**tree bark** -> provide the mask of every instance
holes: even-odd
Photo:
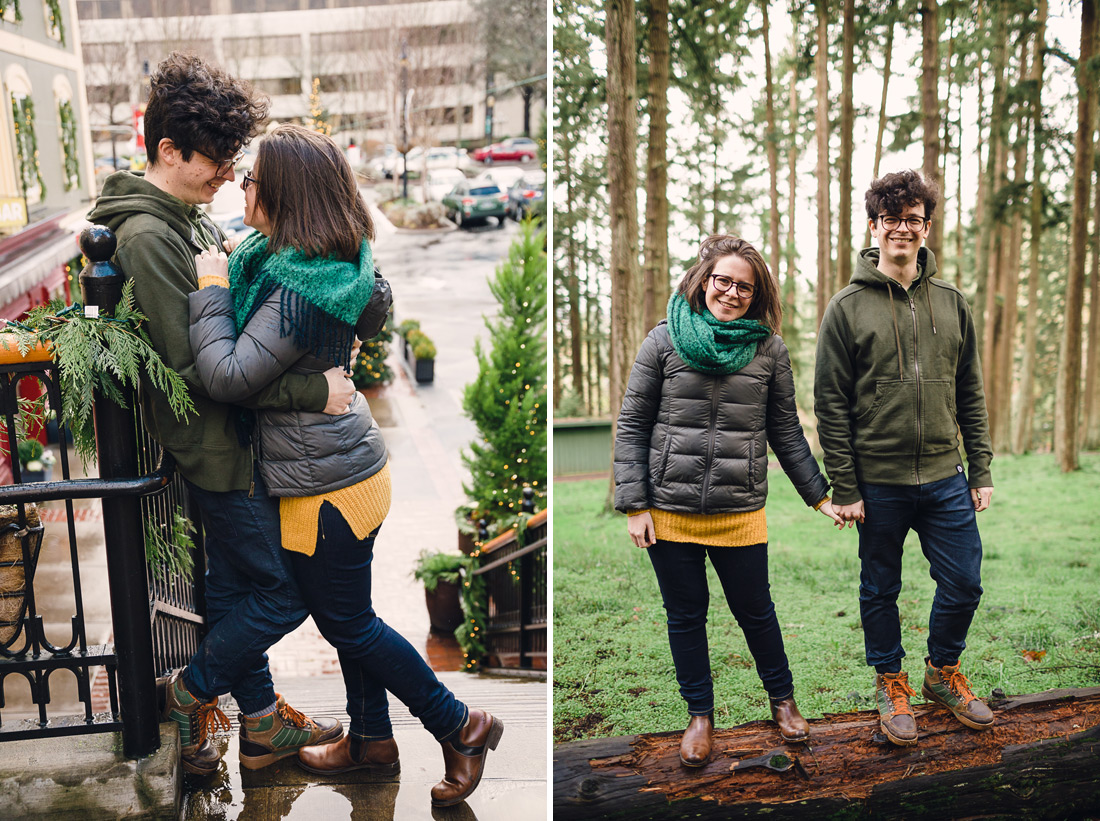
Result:
[[[574,220],[573,204],[575,195],[575,183],[572,168],[572,151],[567,147],[563,152],[563,168],[566,187],[566,203],[565,201],[567,234],[566,247],[568,302],[568,319],[571,355],[571,383],[575,393],[583,405],[585,399],[585,370],[582,350],[583,332],[580,315],[580,295],[576,248],[576,224]],[[558,400],[555,396],[555,408]]]
[[[974,223],[977,229],[977,239],[974,245],[974,273],[976,286],[972,304],[976,335],[980,346],[984,336],[985,322],[984,299],[987,274],[987,262],[985,258],[983,237],[985,233],[988,174],[984,170],[978,174],[978,187],[975,203],[975,216]],[[983,167],[983,149],[989,152],[983,136],[983,117],[992,120],[986,113],[983,73],[980,62],[976,74],[977,99],[976,146],[975,155],[979,168]],[[977,19],[977,32],[985,32],[984,23],[985,4],[984,0],[978,0]]]
[[[697,770],[683,768],[677,755],[681,733],[662,733],[561,744],[554,751],[554,818],[571,820],[613,818],[711,819],[764,818],[776,821],[835,818],[926,819],[996,817],[1051,819],[1085,816],[1100,809],[1095,773],[1100,747],[1100,688],[1050,691],[992,702],[996,723],[992,731],[980,732],[964,728],[945,708],[930,704],[913,706],[921,736],[917,747],[894,747],[881,736],[877,711],[830,715],[811,721],[812,746],[783,743],[773,722],[756,721],[716,732],[711,762]]]
[[[844,0],[843,11],[842,52],[841,129],[841,141],[838,174],[839,179],[838,236],[836,278],[833,290],[838,291],[850,282],[852,271],[852,160],[854,138],[854,119],[853,86],[854,76],[855,0]]]
[[[1078,107],[1073,189],[1073,206],[1065,303],[1065,321],[1060,353],[1060,364],[1057,381],[1055,416],[1055,453],[1062,472],[1077,470],[1080,443],[1079,430],[1079,409],[1081,389],[1082,341],[1082,316],[1084,305],[1085,259],[1088,242],[1088,225],[1091,177],[1093,168],[1092,112],[1096,102],[1096,77],[1090,66],[1095,53],[1096,27],[1096,0],[1081,0],[1081,43],[1077,67]]]
[[[939,43],[937,0],[921,0],[920,9],[922,24],[922,55],[921,100],[923,140],[923,176],[940,186],[942,182],[939,169],[940,145],[938,85],[940,72],[938,47]],[[932,221],[925,244],[938,260],[942,257],[942,230],[937,219]]]
[[[1082,447],[1086,450],[1100,450],[1100,172],[1094,184],[1094,202],[1093,227],[1089,297],[1089,310],[1090,320],[1087,347],[1087,360],[1085,382],[1085,395],[1082,437]],[[1100,128],[1100,109],[1097,113],[1098,128]]]
[[[668,177],[667,143],[668,117],[667,93],[669,82],[670,60],[668,0],[649,0],[649,43],[650,57],[648,91],[649,138],[647,153],[646,198],[643,287],[644,291],[643,320],[643,331],[648,332],[664,317],[670,290],[668,248],[668,226],[669,218],[667,193]]]
[[[817,258],[816,319],[815,328],[820,326],[826,305],[831,296],[831,228],[830,195],[828,67],[828,0],[815,0],[817,27],[815,66],[816,89],[815,94],[816,109],[817,181],[816,205],[817,209]]]
[[[790,350],[792,363],[796,360],[797,332],[796,309],[797,279],[797,253],[795,239],[797,192],[798,130],[799,119],[798,92],[797,88],[798,74],[797,61],[791,60],[787,129],[790,139],[787,157],[788,186],[786,255],[787,261],[785,282],[783,290],[784,305],[781,334]],[[799,29],[798,20],[792,17],[792,32],[791,37],[792,53],[796,53]]]
[[[779,233],[780,225],[778,185],[778,152],[770,39],[769,15],[768,10],[770,0],[761,0],[763,19],[762,33],[765,59],[765,93],[766,139],[769,179],[769,256],[771,272],[778,284],[780,257]]]
[[[896,21],[891,17],[887,31],[884,49],[884,67],[882,79],[882,90],[880,101],[873,170],[873,179],[877,179],[880,174],[880,167],[886,123],[886,110],[891,73],[892,53]],[[863,248],[871,247],[871,236],[869,222],[865,230]]]

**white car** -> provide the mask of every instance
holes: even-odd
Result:
[[[427,184],[429,200],[438,202],[458,184],[467,180],[465,175],[461,170],[450,168],[429,170]]]
[[[479,175],[479,178],[490,179],[498,184],[502,190],[506,190],[527,173],[523,168],[516,166],[495,166],[490,170],[486,170]]]
[[[471,166],[471,162],[465,150],[452,146],[438,146],[425,149],[421,145],[411,149],[404,161],[410,175],[420,175],[428,171],[447,168],[464,170]],[[382,171],[386,177],[400,177],[405,166],[399,153],[387,159]]]

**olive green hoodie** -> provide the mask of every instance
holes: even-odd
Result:
[[[218,492],[249,489],[252,476],[252,455],[248,446],[242,445],[236,432],[239,409],[207,398],[197,371],[189,340],[188,294],[198,288],[194,256],[203,250],[210,237],[221,239],[221,232],[203,216],[201,211],[146,181],[140,173],[120,172],[110,175],[88,219],[114,230],[118,242],[114,261],[133,282],[137,306],[148,318],[145,328],[157,353],[185,379],[197,411],[184,422],[175,418],[164,394],[144,381],[142,392],[145,423],[153,437],[175,457],[182,476],[201,488]],[[322,374],[302,375],[289,373],[240,404],[246,407],[322,411],[328,399],[327,382]]]
[[[971,312],[961,292],[936,278],[935,256],[925,248],[918,250],[918,276],[908,291],[878,270],[879,248],[862,250],[850,284],[834,296],[827,307],[819,331],[815,369],[815,409],[826,471],[834,489],[833,502],[846,505],[861,500],[857,482],[887,485],[916,485],[937,481],[963,471],[958,439],[960,432],[968,460],[968,481],[971,488],[993,486],[989,467],[992,457],[978,348]]]

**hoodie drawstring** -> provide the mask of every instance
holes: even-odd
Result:
[[[893,285],[888,280],[888,297],[890,304],[894,330],[899,367],[899,380],[904,382],[903,367],[903,362],[899,331],[892,292]]]
[[[926,296],[926,302],[928,306],[930,314],[933,334],[936,334],[936,326],[934,314],[930,297],[930,286],[927,282],[924,289]]]

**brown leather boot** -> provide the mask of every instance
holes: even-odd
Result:
[[[791,743],[807,742],[810,737],[810,729],[807,722],[800,713],[792,695],[782,699],[769,699],[772,717],[779,727],[780,734],[785,741]]]
[[[713,734],[713,713],[703,715],[692,715],[682,738],[680,748],[680,760],[686,767],[701,767],[706,765],[711,755]]]
[[[298,761],[300,766],[309,772],[319,774],[334,774],[363,769],[385,774],[398,774],[400,769],[398,748],[393,738],[366,741],[345,736],[337,742],[303,747],[298,750]]]
[[[472,709],[466,724],[453,740],[442,744],[445,767],[444,779],[431,789],[432,805],[438,807],[452,806],[461,802],[475,790],[481,779],[488,750],[496,750],[505,726],[501,720],[484,711]]]

